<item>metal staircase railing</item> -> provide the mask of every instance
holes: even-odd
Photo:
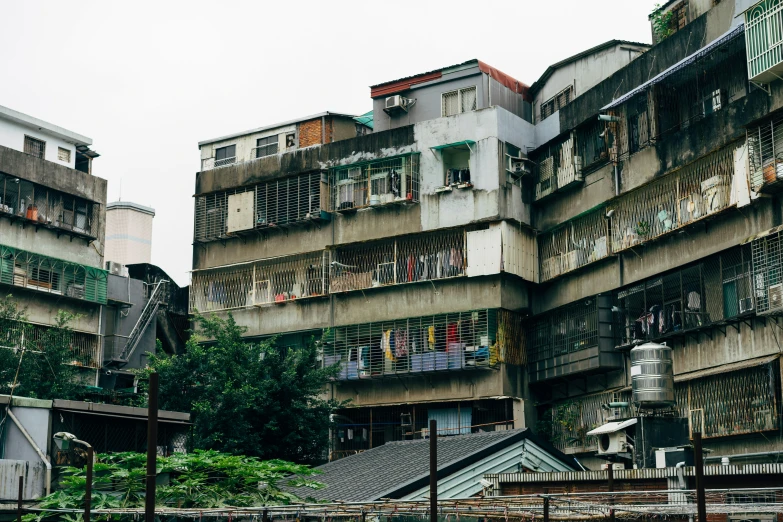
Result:
[[[168,280],[159,280],[156,284],[138,320],[129,336],[125,346],[117,360],[121,362],[127,363],[135,350],[152,319],[156,314],[160,304],[163,284],[168,283]]]

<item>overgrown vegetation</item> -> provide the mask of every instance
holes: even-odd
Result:
[[[278,458],[304,464],[315,464],[323,461],[328,442],[329,414],[340,404],[320,397],[330,378],[336,375],[337,368],[321,369],[315,340],[298,347],[278,347],[274,341],[251,343],[242,338],[246,328],[237,325],[230,313],[227,318],[196,316],[197,329],[188,341],[185,354],[172,356],[150,354],[149,365],[145,372],[158,371],[160,382],[160,408],[191,413],[193,447],[267,459]]]
[[[188,508],[214,508],[285,504],[302,499],[283,490],[281,486],[321,488],[322,484],[312,479],[317,472],[309,467],[279,460],[264,461],[251,457],[236,456],[218,452],[197,450],[191,453],[157,458],[158,484],[156,488],[156,505],[161,506]],[[144,506],[146,455],[139,453],[120,453],[109,455],[99,454],[94,467],[92,509],[139,508]],[[69,509],[82,509],[84,505],[86,480],[86,469],[67,467],[60,470],[60,489],[41,500],[38,507],[46,510]],[[82,513],[73,515],[44,511],[24,516],[26,522],[58,521],[80,522]],[[101,521],[119,517],[98,514],[93,517]]]
[[[10,394],[13,389],[13,395],[44,399],[79,399],[83,388],[77,382],[78,367],[74,359],[72,348],[73,333],[71,325],[78,317],[59,310],[54,325],[36,338],[33,325],[29,324],[24,310],[20,308],[11,295],[0,298],[0,394]]]
[[[656,41],[659,42],[674,33],[672,26],[672,20],[674,15],[674,11],[663,12],[663,10],[660,4],[656,4],[650,15],[653,31],[656,37]]]

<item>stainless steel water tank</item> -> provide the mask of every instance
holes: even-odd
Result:
[[[669,408],[675,406],[674,390],[672,349],[665,345],[654,343],[646,343],[632,349],[630,353],[632,384],[632,402],[641,408],[656,409]]]

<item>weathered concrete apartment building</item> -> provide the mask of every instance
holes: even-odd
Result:
[[[662,7],[675,13],[665,34],[654,34],[655,45],[613,40],[552,65],[531,87],[477,59],[371,87],[372,118],[326,113],[199,143],[203,168],[196,178],[191,312],[232,313],[253,340],[277,335],[282,346],[321,339],[324,365],[339,364],[342,372],[327,391],[331,397],[352,402],[334,418],[331,459],[393,441],[425,435],[429,419],[437,419],[444,435],[527,426],[550,434],[556,446],[595,467],[596,440],[585,433],[614,418],[634,416],[633,408],[609,408],[608,403],[630,401],[629,349],[644,341],[659,341],[673,347],[677,410],[721,454],[780,451],[780,330],[776,317],[783,309],[778,229],[783,223],[780,195],[781,84],[775,54],[781,43],[766,38],[770,17],[781,16],[764,2],[681,0]]]

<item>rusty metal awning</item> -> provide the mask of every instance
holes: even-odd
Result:
[[[769,356],[761,357],[737,362],[695,371],[673,376],[675,382],[682,382],[730,372],[764,365],[774,361],[781,356],[778,354]]]

